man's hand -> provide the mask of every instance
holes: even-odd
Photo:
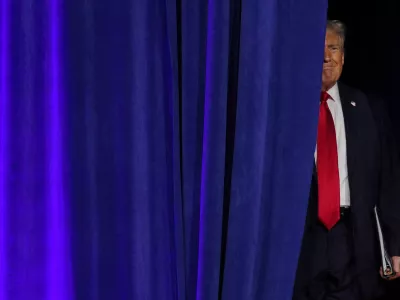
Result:
[[[396,272],[395,276],[393,276],[389,278],[384,278],[384,279],[389,280],[393,280],[400,277],[400,257],[398,256],[393,256],[392,259],[393,267],[395,272]],[[382,278],[383,278],[382,267],[380,269],[380,274]]]

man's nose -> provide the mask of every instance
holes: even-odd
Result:
[[[331,61],[331,54],[329,50],[327,49],[325,49],[324,54],[324,62],[326,63]]]

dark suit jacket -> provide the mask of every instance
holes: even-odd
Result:
[[[376,204],[380,209],[390,255],[400,255],[400,190],[399,163],[398,154],[395,147],[388,126],[384,125],[385,117],[379,112],[372,113],[367,97],[362,92],[339,83],[339,89],[345,124],[347,148],[347,161],[352,211],[354,249],[357,279],[364,300],[373,299],[382,292],[382,281],[379,277],[378,271],[380,265],[378,245],[373,209]],[[318,194],[316,176],[314,171],[310,194],[309,204],[301,252],[299,260],[296,283],[300,277],[300,284],[305,284],[316,274],[311,274],[307,266],[309,261],[312,257],[309,246],[313,240],[312,228],[318,222],[317,209]]]

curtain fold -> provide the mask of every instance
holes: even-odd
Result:
[[[242,28],[241,35],[235,147],[234,153],[227,247],[223,299],[290,299],[291,286],[294,280],[308,199],[315,140],[321,67],[324,31],[326,3],[319,1],[271,1],[265,2],[250,1],[242,3]]]
[[[315,0],[250,0],[166,0],[132,1],[56,0],[20,1],[0,0],[0,299],[76,300],[127,299],[205,300],[218,299],[290,299],[303,227],[316,133],[320,78],[327,2]]]

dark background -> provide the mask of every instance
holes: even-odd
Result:
[[[399,147],[400,145],[400,119],[398,115],[400,108],[400,28],[400,2],[393,0],[367,1],[352,0],[329,0],[328,18],[341,20],[347,25],[346,55],[345,65],[341,81],[351,86],[359,88],[370,95],[373,109],[383,107],[387,110],[390,122]],[[388,283],[390,293],[387,299],[400,299],[400,280],[395,281]]]
[[[328,19],[338,19],[344,22],[347,26],[346,57],[342,81],[350,85],[362,89],[365,93],[378,95],[382,98],[389,112],[390,116],[398,142],[400,141],[400,121],[397,116],[400,106],[400,76],[399,72],[400,66],[400,35],[398,17],[400,14],[400,7],[398,1],[390,0],[371,1],[349,0],[329,0],[329,4]]]

